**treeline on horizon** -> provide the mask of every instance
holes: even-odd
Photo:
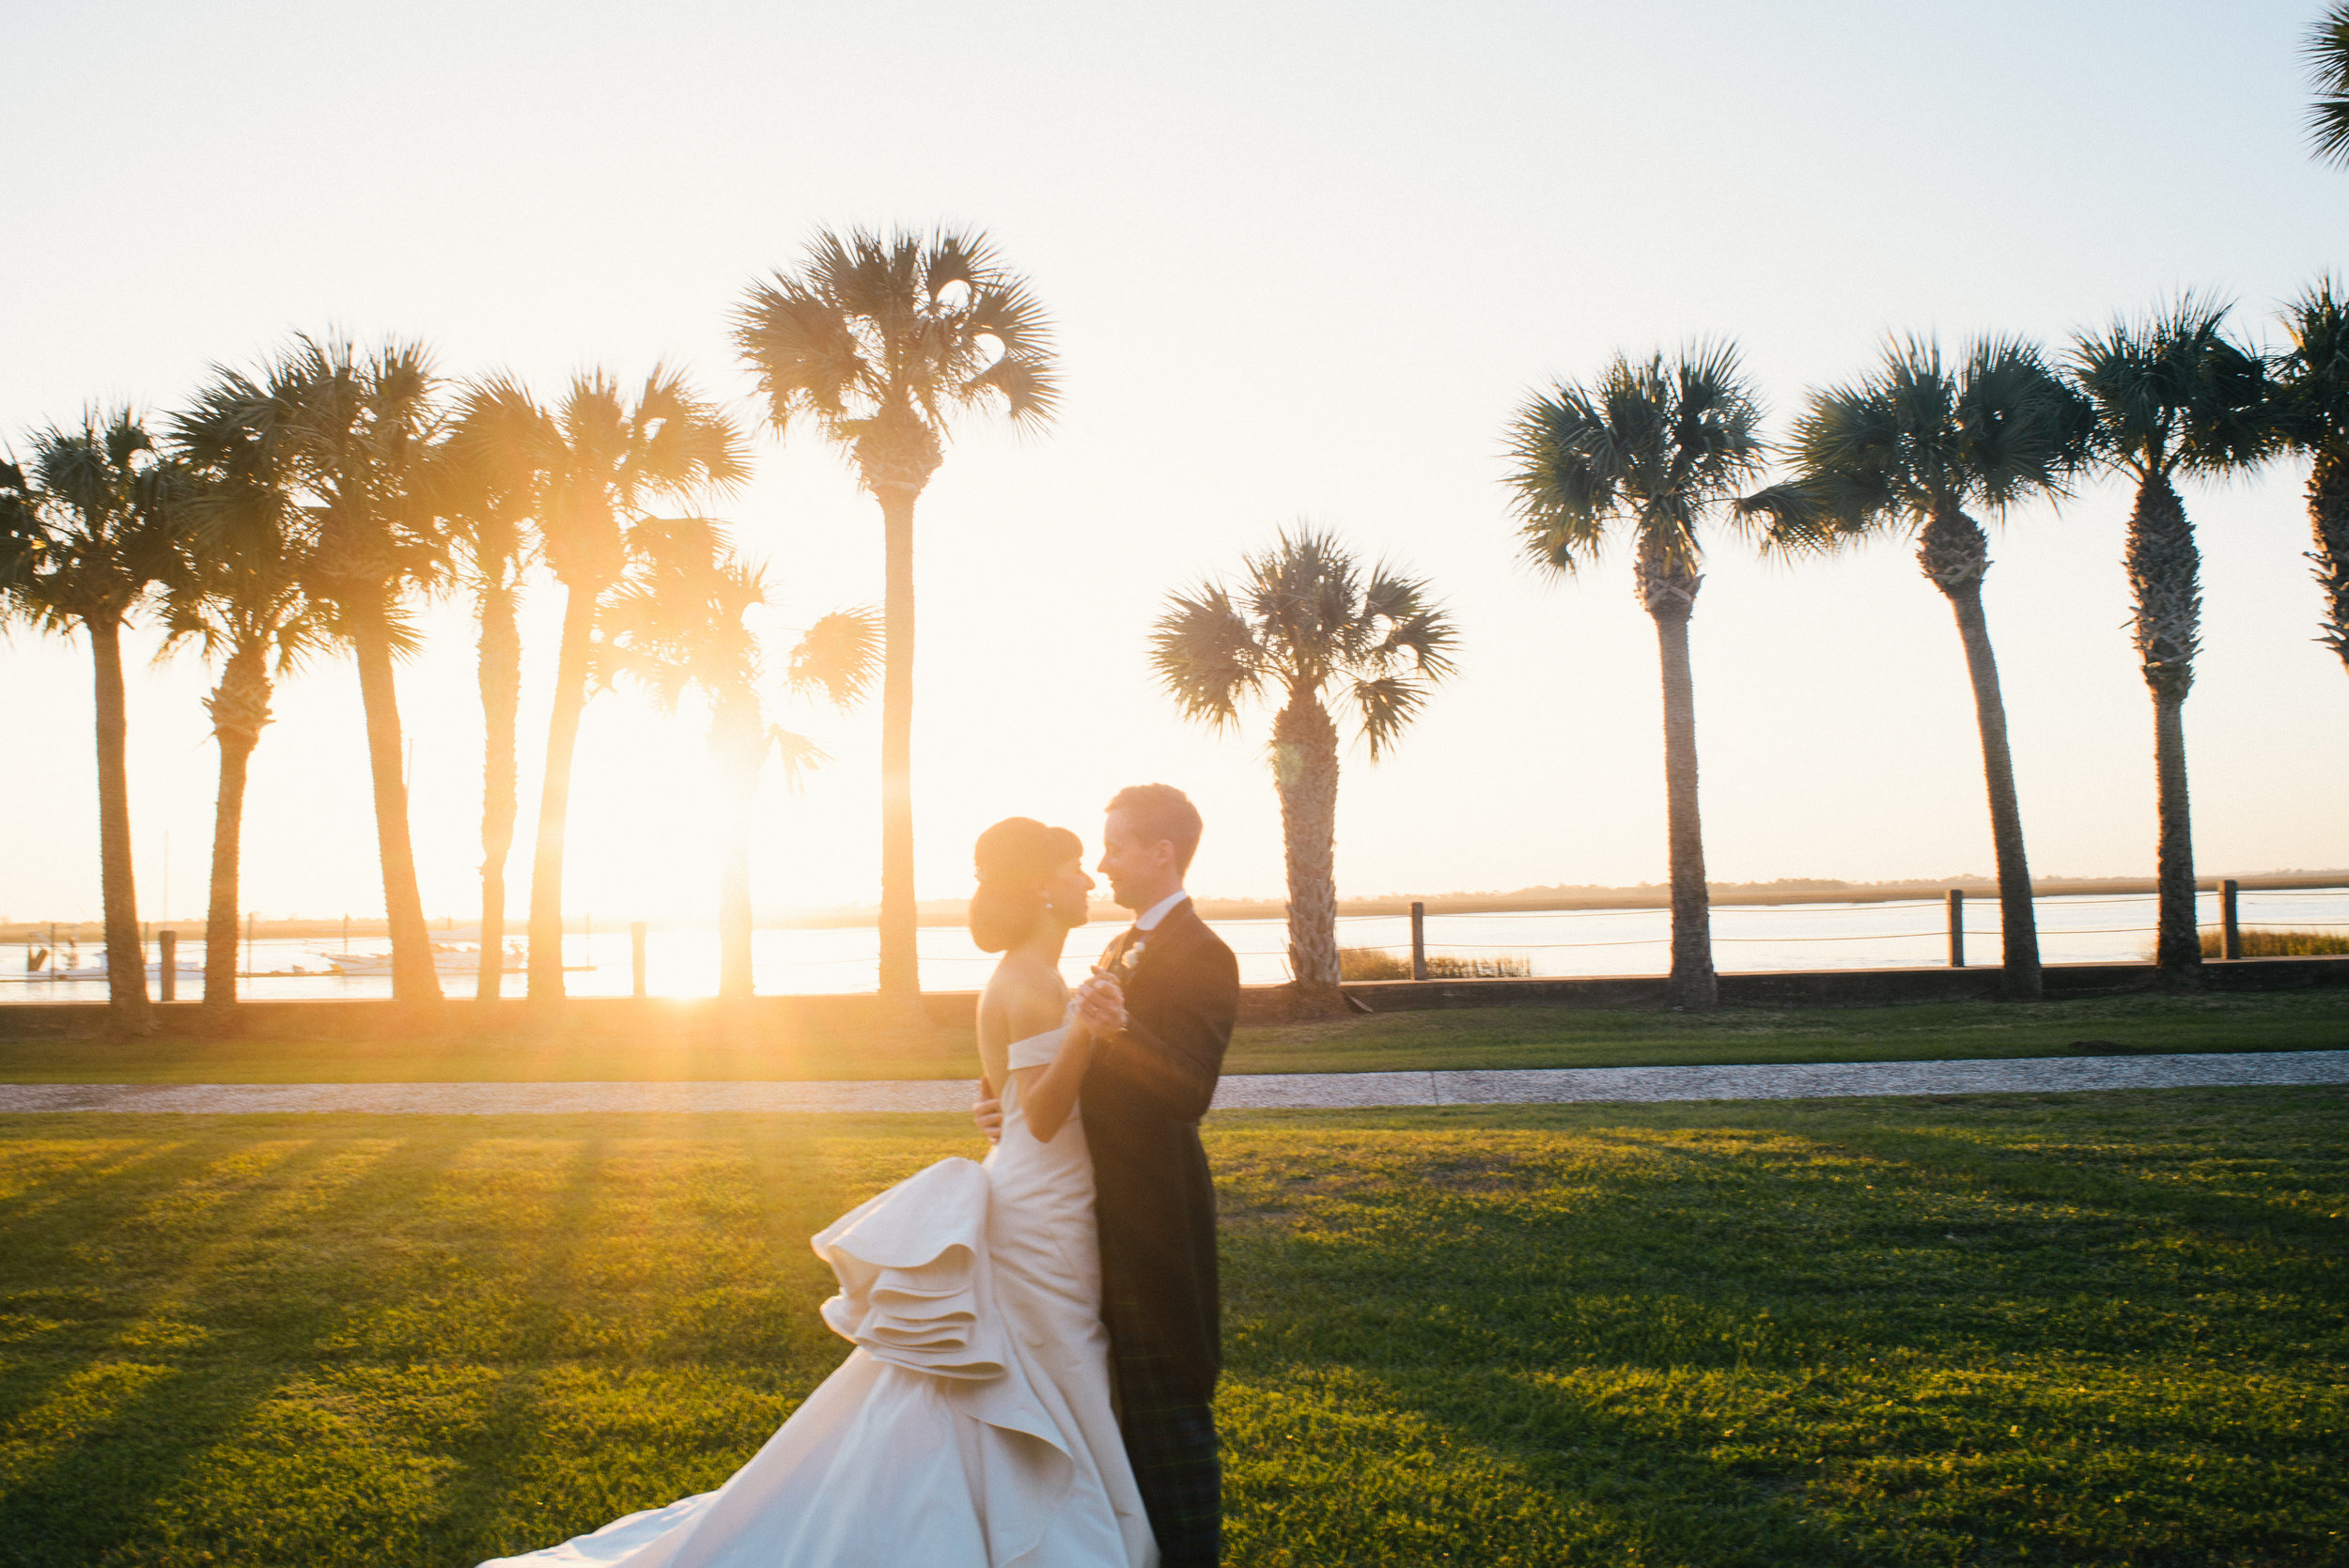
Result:
[[[1439,915],[1449,906],[1486,912],[1549,912],[1565,908],[1655,908],[1669,896],[1671,882],[1615,885],[1555,884],[1507,890],[1465,890],[1340,897],[1337,907],[1342,917],[1403,915],[1415,901]],[[1707,883],[1714,903],[1767,903],[1781,895],[1797,901],[1831,901],[1834,893],[1859,894],[1861,902],[1928,896],[1952,889],[1969,892],[1996,888],[1996,878],[1975,874],[1863,881],[1792,877],[1761,881]],[[251,916],[250,933],[261,939],[335,938],[343,934],[370,939],[389,934],[383,916]],[[878,924],[876,905],[779,907],[754,914],[756,929],[829,929]],[[2232,879],[2248,890],[2327,887],[2349,882],[2349,867],[2310,867],[2241,874]],[[50,939],[79,942],[86,934],[103,934],[102,919],[30,923],[0,916],[0,931],[20,930],[23,937],[0,939],[39,946]],[[2039,894],[2154,891],[2155,879],[2143,877],[2036,877],[2033,885]],[[1212,920],[1283,918],[1286,900],[1200,894],[1195,901],[1202,917]],[[639,923],[655,931],[709,929],[706,923],[675,917],[623,923],[567,915],[565,932],[613,935]],[[968,898],[918,900],[917,919],[925,926],[960,925],[967,915]],[[1090,921],[1122,918],[1119,907],[1097,898],[1087,906]],[[458,928],[455,916],[432,917],[437,931],[471,939],[471,927]],[[2218,879],[2204,877],[2205,891]]]
[[[722,998],[751,994],[750,806],[765,766],[818,767],[821,750],[776,721],[780,696],[817,693],[846,710],[880,684],[879,996],[890,1026],[920,1030],[910,775],[914,508],[960,423],[982,415],[1041,427],[1060,399],[1050,327],[1030,286],[972,232],[818,233],[801,267],[751,284],[731,324],[768,424],[786,439],[809,429],[846,457],[882,514],[881,606],[831,612],[788,650],[766,648],[744,618],[775,586],[713,514],[750,474],[749,432],[674,366],[629,383],[598,367],[546,399],[509,375],[444,380],[422,342],[302,335],[253,365],[223,367],[160,417],[117,406],[34,431],[0,466],[0,611],[39,631],[85,636],[94,658],[102,920],[115,1028],[152,1028],[131,858],[121,631],[148,623],[218,672],[206,704],[221,755],[207,931],[237,931],[245,777],[278,680],[331,654],[355,665],[366,724],[396,1002],[426,1023],[443,1001],[410,837],[395,661],[418,644],[421,603],[460,594],[474,606],[485,727],[480,1001],[501,992],[508,862],[519,808],[517,603],[542,567],[564,603],[528,897],[528,996],[560,1000],[564,831],[580,714],[596,691],[628,681],[668,708],[697,693],[725,792],[717,901]],[[1671,1005],[1715,1003],[1688,629],[1716,533],[1797,561],[1889,534],[1914,542],[1921,570],[1951,604],[1973,694],[2001,908],[2005,994],[2040,995],[2040,955],[2003,701],[1981,587],[1990,563],[1983,520],[2108,475],[2135,491],[2123,563],[2154,721],[2160,971],[2178,986],[2201,975],[2182,712],[2201,639],[2199,556],[2177,481],[2247,473],[2289,453],[2308,458],[2316,634],[2349,667],[2349,297],[2324,275],[2279,307],[2280,343],[2243,339],[2224,300],[2189,292],[2050,348],[2017,337],[1892,337],[1876,365],[1807,395],[1791,428],[1774,440],[1734,342],[1614,357],[1593,376],[1528,396],[1506,431],[1517,551],[1568,576],[1620,547],[1659,640],[1672,927]],[[1172,593],[1148,639],[1151,668],[1180,715],[1219,730],[1272,708],[1268,753],[1283,830],[1292,991],[1301,1014],[1340,1010],[1333,846],[1343,713],[1375,761],[1390,753],[1453,669],[1457,628],[1427,581],[1361,562],[1335,534],[1301,530],[1243,558],[1233,575]],[[2335,7],[2310,38],[2318,156],[2349,162],[2349,6]],[[208,940],[205,1007],[226,1027],[237,998],[236,943]]]

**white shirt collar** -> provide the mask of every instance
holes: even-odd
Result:
[[[1152,930],[1176,907],[1190,896],[1186,891],[1179,889],[1140,915],[1134,923],[1136,929],[1144,932]]]

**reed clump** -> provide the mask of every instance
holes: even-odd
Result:
[[[2245,928],[2240,933],[2241,952],[2247,957],[2340,955],[2349,955],[2349,933],[2307,929],[2273,929]],[[2222,957],[2222,934],[2215,929],[2201,932],[2201,957],[2214,960]]]
[[[1533,971],[1529,955],[1518,954],[1474,957],[1432,954],[1426,960],[1427,979],[1531,978]],[[1351,982],[1407,980],[1411,978],[1408,957],[1379,948],[1353,947],[1339,949],[1341,980]]]

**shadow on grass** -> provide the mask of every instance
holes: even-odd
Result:
[[[1475,1366],[1427,1368],[1293,1366],[1246,1380],[1224,1400],[1237,1449],[1230,1510],[1248,1561],[1274,1568],[1325,1562],[1392,1564],[1449,1561],[1531,1566],[1563,1561],[1698,1563],[1735,1568],[1866,1561],[1865,1549],[1805,1514],[1790,1467],[1766,1467],[1717,1457],[1628,1416],[1606,1396],[1574,1385],[1542,1385],[1516,1372]],[[1314,1486],[1312,1449],[1345,1453],[1348,1471]],[[1280,1477],[1252,1455],[1280,1455]]]
[[[1548,1109],[1448,1118],[1395,1115],[1374,1132],[1343,1121],[1236,1124],[1218,1140],[1234,1220],[1226,1244],[1237,1435],[1257,1451],[1235,1458],[1252,1564],[1431,1561],[1449,1538],[1463,1560],[1698,1562],[2276,1564],[2321,1560],[2344,1512],[2327,1446],[2343,1436],[2336,1388],[2343,1347],[2341,1226],[2238,1193],[2209,1191],[2210,1171],[2255,1168],[2282,1200],[2339,1191],[2338,1091],[2232,1091],[1947,1103]],[[1393,1429],[1326,1477],[1313,1450],[1347,1420]],[[1283,1416],[1266,1390],[1350,1389],[1335,1410]],[[1423,1521],[1408,1517],[1411,1475],[1429,1477]],[[1443,1516],[1422,1556],[1393,1545]],[[2155,1157],[2176,1162],[2176,1182],[2143,1169]],[[1292,1551],[1293,1529],[1328,1549]]]
[[[527,1324],[501,1373],[474,1439],[457,1448],[459,1477],[446,1490],[447,1527],[471,1561],[552,1544],[605,1523],[609,1517],[561,1522],[533,1541],[523,1533],[536,1520],[511,1518],[507,1495],[513,1472],[525,1468],[548,1440],[547,1423],[540,1418],[540,1388],[547,1374],[547,1354],[559,1334],[557,1299],[566,1293],[581,1253],[595,1234],[587,1222],[608,1158],[609,1139],[593,1138],[583,1141],[571,1157],[569,1172],[540,1233],[542,1239],[524,1267]]]
[[[102,1409],[86,1410],[41,1463],[17,1470],[0,1499],[0,1543],[20,1561],[48,1565],[96,1561],[153,1541],[158,1506],[200,1469],[209,1453],[319,1359],[328,1337],[359,1305],[319,1288],[325,1281],[281,1281],[276,1289],[240,1292],[234,1278],[271,1247],[269,1232],[299,1206],[304,1224],[372,1230],[398,1196],[427,1183],[453,1157],[450,1141],[387,1140],[384,1151],[317,1205],[310,1179],[344,1155],[337,1140],[312,1137],[235,1190],[206,1205],[199,1221],[145,1227],[158,1251],[175,1254],[132,1278],[108,1270],[105,1292],[75,1292],[94,1309],[86,1323],[110,1330],[74,1353],[54,1349],[42,1379],[11,1384],[6,1398],[19,1429],[39,1428],[41,1405],[80,1381],[131,1372],[136,1391]],[[148,1198],[183,1194],[210,1172],[249,1157],[255,1141],[242,1130],[190,1140],[146,1170]],[[74,1239],[50,1250],[47,1267],[61,1276],[94,1265],[83,1253],[85,1238],[119,1232],[131,1219],[123,1193],[101,1190],[47,1221]],[[11,1260],[43,1272],[40,1261],[17,1252]]]
[[[2308,1251],[2338,1253],[2349,1234],[2339,1215],[2299,1211],[2273,1202],[2216,1191],[2181,1181],[2165,1181],[2117,1168],[2115,1156],[2092,1145],[2065,1141],[2028,1150],[1915,1124],[1895,1130],[1857,1127],[1821,1135],[1833,1145],[1864,1151],[1890,1163],[2026,1200],[2092,1204],[2111,1211],[2170,1221],[2219,1243],[2263,1239]],[[2001,1096],[2009,1108],[2030,1102],[2020,1096]],[[2155,1092],[2177,1095],[2182,1110],[2186,1101],[2183,1092]]]

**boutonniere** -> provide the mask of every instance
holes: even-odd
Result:
[[[1139,936],[1114,952],[1099,969],[1101,972],[1117,982],[1122,989],[1130,979],[1146,950],[1147,939]]]

